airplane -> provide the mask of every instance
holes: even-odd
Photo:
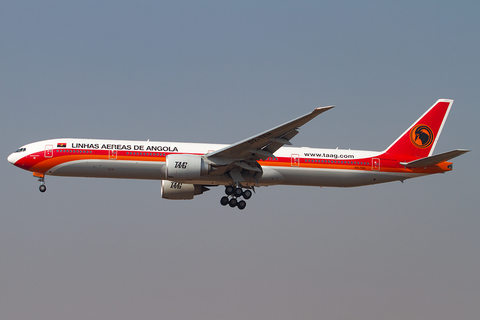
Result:
[[[99,177],[105,178],[150,179],[161,180],[161,198],[179,200],[192,199],[214,186],[225,185],[225,194],[220,201],[221,205],[244,209],[256,187],[278,185],[334,187],[355,187],[397,181],[449,171],[453,169],[450,160],[471,150],[460,149],[432,155],[454,100],[440,99],[388,147],[383,151],[371,151],[290,147],[292,138],[296,136],[303,125],[334,106],[320,107],[307,114],[233,144],[216,144],[115,140],[60,138],[40,141],[24,145],[8,156],[8,161],[18,167],[32,172],[40,183],[39,191],[46,192],[45,176]]]

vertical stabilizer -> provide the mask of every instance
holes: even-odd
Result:
[[[447,99],[440,99],[400,136],[385,152],[391,154],[400,154],[411,157],[423,158],[431,155],[433,152],[453,102],[453,100]]]

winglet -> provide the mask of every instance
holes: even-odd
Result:
[[[326,107],[321,107],[315,108],[313,112],[317,111],[317,110],[321,112],[322,112],[326,111],[335,107],[336,106],[324,106]]]

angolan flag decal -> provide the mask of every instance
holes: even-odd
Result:
[[[57,147],[66,147],[66,143],[57,143]]]

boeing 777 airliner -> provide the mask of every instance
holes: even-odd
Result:
[[[224,185],[226,195],[219,200],[222,205],[244,209],[255,187],[275,185],[291,185],[337,187],[354,187],[408,179],[452,170],[452,163],[447,161],[469,151],[459,149],[435,155],[432,154],[454,100],[440,99],[384,151],[366,151],[296,147],[284,147],[291,144],[290,140],[299,133],[299,128],[320,114],[334,107],[318,107],[310,113],[231,145],[190,143],[62,138],[41,141],[24,145],[8,157],[8,161],[18,167],[33,172],[33,176],[39,179],[41,192],[46,192],[45,175],[60,176],[147,179],[161,180],[161,195],[167,199],[190,199],[208,190],[208,186]]]

